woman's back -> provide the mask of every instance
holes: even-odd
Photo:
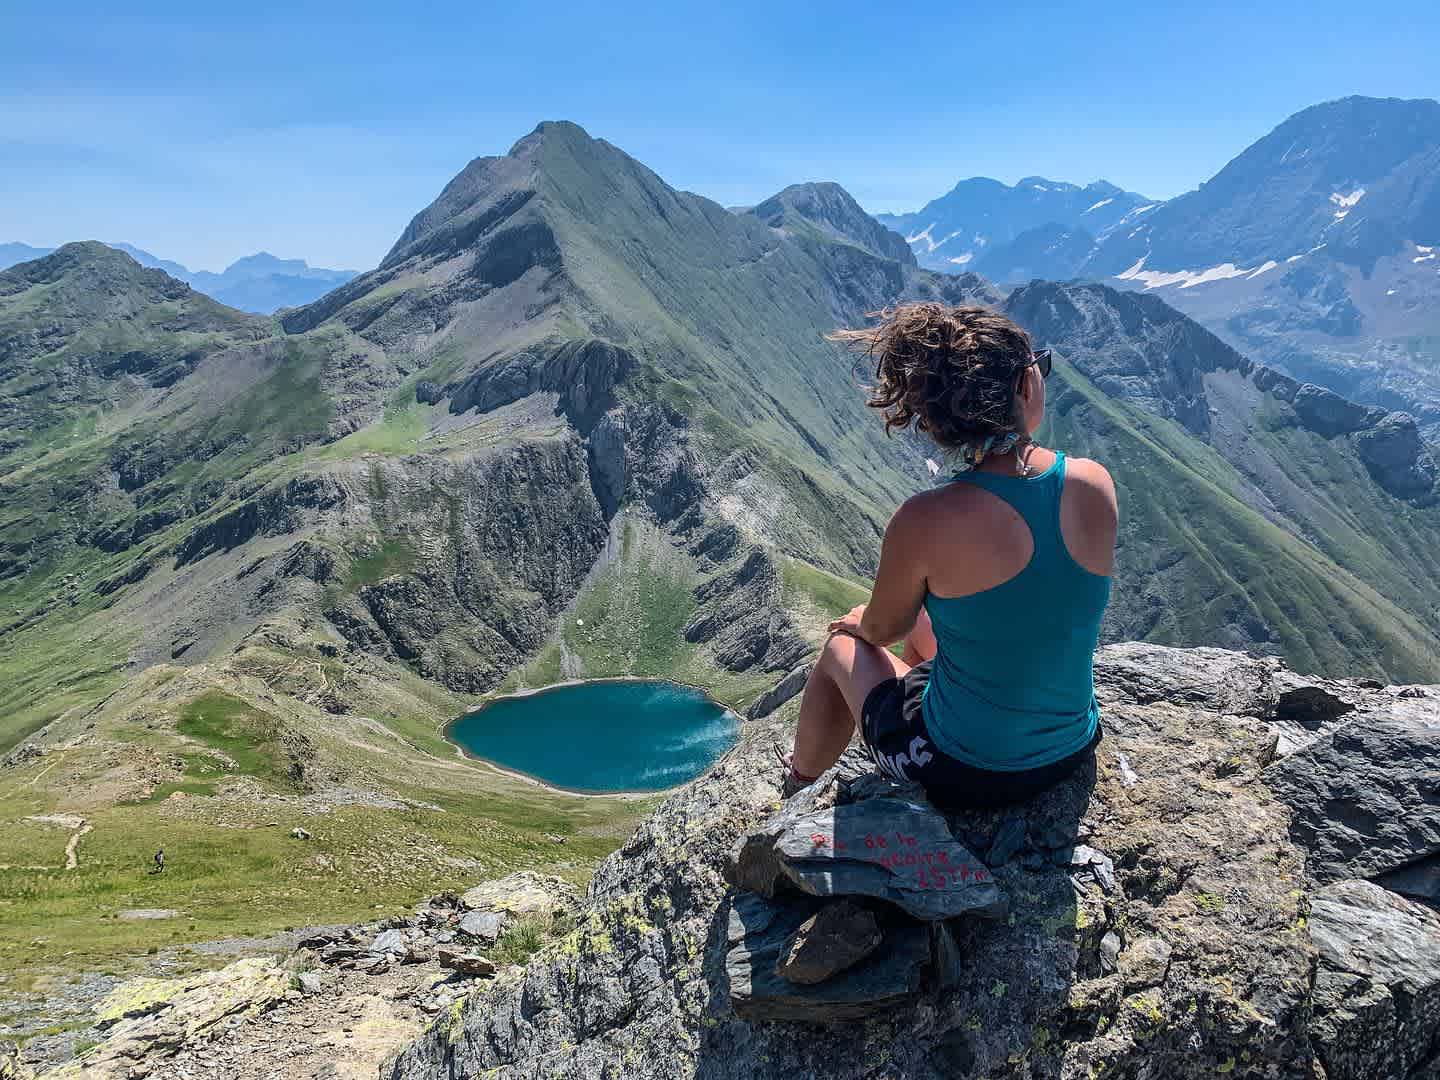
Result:
[[[959,472],[953,482],[905,500],[886,528],[870,600],[837,619],[803,694],[795,746],[781,790],[788,794],[809,783],[840,756],[857,726],[878,767],[889,776],[919,782],[941,804],[987,806],[1023,800],[1072,774],[1090,760],[1099,735],[1091,666],[1109,593],[1118,517],[1114,484],[1103,466],[1043,449],[1034,439],[1044,420],[1053,357],[1008,317],[985,308],[919,302],[876,313],[874,325],[833,335],[871,357],[875,373],[866,401],[883,415],[886,431],[912,429],[928,436]],[[885,648],[904,639],[900,657]]]
[[[926,606],[938,645],[923,703],[926,723],[936,744],[949,755],[976,767],[1002,771],[1034,768],[1055,762],[1083,748],[1094,737],[1096,722],[1091,663],[1109,593],[1115,534],[1114,502],[1108,475],[1094,463],[1036,450],[1028,476],[999,471],[961,473],[952,484],[922,497],[932,526],[927,540]]]

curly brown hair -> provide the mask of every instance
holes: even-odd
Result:
[[[839,330],[827,336],[873,358],[876,378],[868,390],[867,404],[881,412],[887,432],[912,427],[926,433],[944,449],[963,453],[983,444],[987,438],[1015,434],[1025,440],[1016,407],[1017,377],[1034,359],[1029,335],[1003,314],[979,306],[950,306],[935,302],[917,302],[867,314],[878,322],[866,328]]]

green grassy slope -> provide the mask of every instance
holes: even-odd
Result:
[[[1440,646],[1434,628],[1290,530],[1266,518],[1245,500],[1247,483],[1221,455],[1176,424],[1106,396],[1063,361],[1057,364],[1051,416],[1043,437],[1070,452],[1104,461],[1116,479],[1123,509],[1116,592],[1106,636],[1139,637],[1171,644],[1267,642],[1297,668],[1306,671],[1363,670],[1397,679],[1425,681],[1435,678]]]

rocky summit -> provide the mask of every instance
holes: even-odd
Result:
[[[179,978],[131,980],[94,1004],[90,1051],[45,1077],[147,1078],[379,1075],[387,1080],[449,1080],[460,1077],[948,1078],[1233,1077],[1428,1080],[1440,1070],[1440,829],[1440,688],[1302,677],[1272,658],[1133,643],[1102,648],[1095,666],[1105,732],[1094,764],[1023,806],[943,813],[917,788],[879,776],[854,749],[812,786],[781,803],[773,747],[789,738],[795,704],[748,723],[741,741],[710,773],[669,797],[596,872],[583,900],[564,881],[523,872],[419,903],[410,916],[304,932],[291,952]],[[515,931],[544,923],[545,932],[515,953]],[[0,1062],[5,1080],[33,1076],[15,1057]]]
[[[793,704],[748,725],[740,743],[710,774],[668,799],[595,874],[575,931],[467,999],[454,1021],[435,1025],[384,1072],[392,1080],[450,1077],[1257,1077],[1434,1077],[1440,1067],[1440,916],[1427,898],[1386,887],[1386,875],[1435,860],[1440,689],[1304,679],[1277,662],[1225,651],[1124,644],[1101,650],[1096,670],[1106,732],[1094,766],[1019,808],[940,815],[911,792],[889,790],[852,755],[781,809],[771,746],[785,739]],[[885,882],[896,860],[837,850],[846,812],[878,823],[898,799],[912,826],[935,829],[914,849],[966,851],[990,900],[982,909],[912,905]],[[852,955],[825,958],[815,895],[847,894],[827,918],[861,935]],[[1393,754],[1425,763],[1423,777],[1366,765]],[[860,831],[896,842],[891,821]],[[853,877],[816,868],[853,862]],[[899,866],[911,870],[901,828]]]

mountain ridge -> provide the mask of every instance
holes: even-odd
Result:
[[[913,213],[875,215],[882,224],[901,232],[924,267],[952,272],[956,267],[975,269],[977,260],[991,255],[1001,265],[1008,256],[998,254],[1030,230],[1051,225],[1083,229],[1091,235],[1104,236],[1130,218],[1140,207],[1157,205],[1153,201],[1103,180],[1083,186],[1028,176],[1012,186],[986,177],[974,177],[958,182],[951,190]]]
[[[160,258],[132,244],[117,241],[107,245],[125,253],[144,266],[161,270],[226,305],[259,314],[269,314],[281,308],[297,306],[314,300],[327,287],[335,287],[355,276],[355,271],[313,268],[303,259],[280,259],[264,251],[236,259],[223,272],[193,271],[178,263]],[[0,243],[0,270],[53,253],[59,249],[34,247],[21,243]]]

